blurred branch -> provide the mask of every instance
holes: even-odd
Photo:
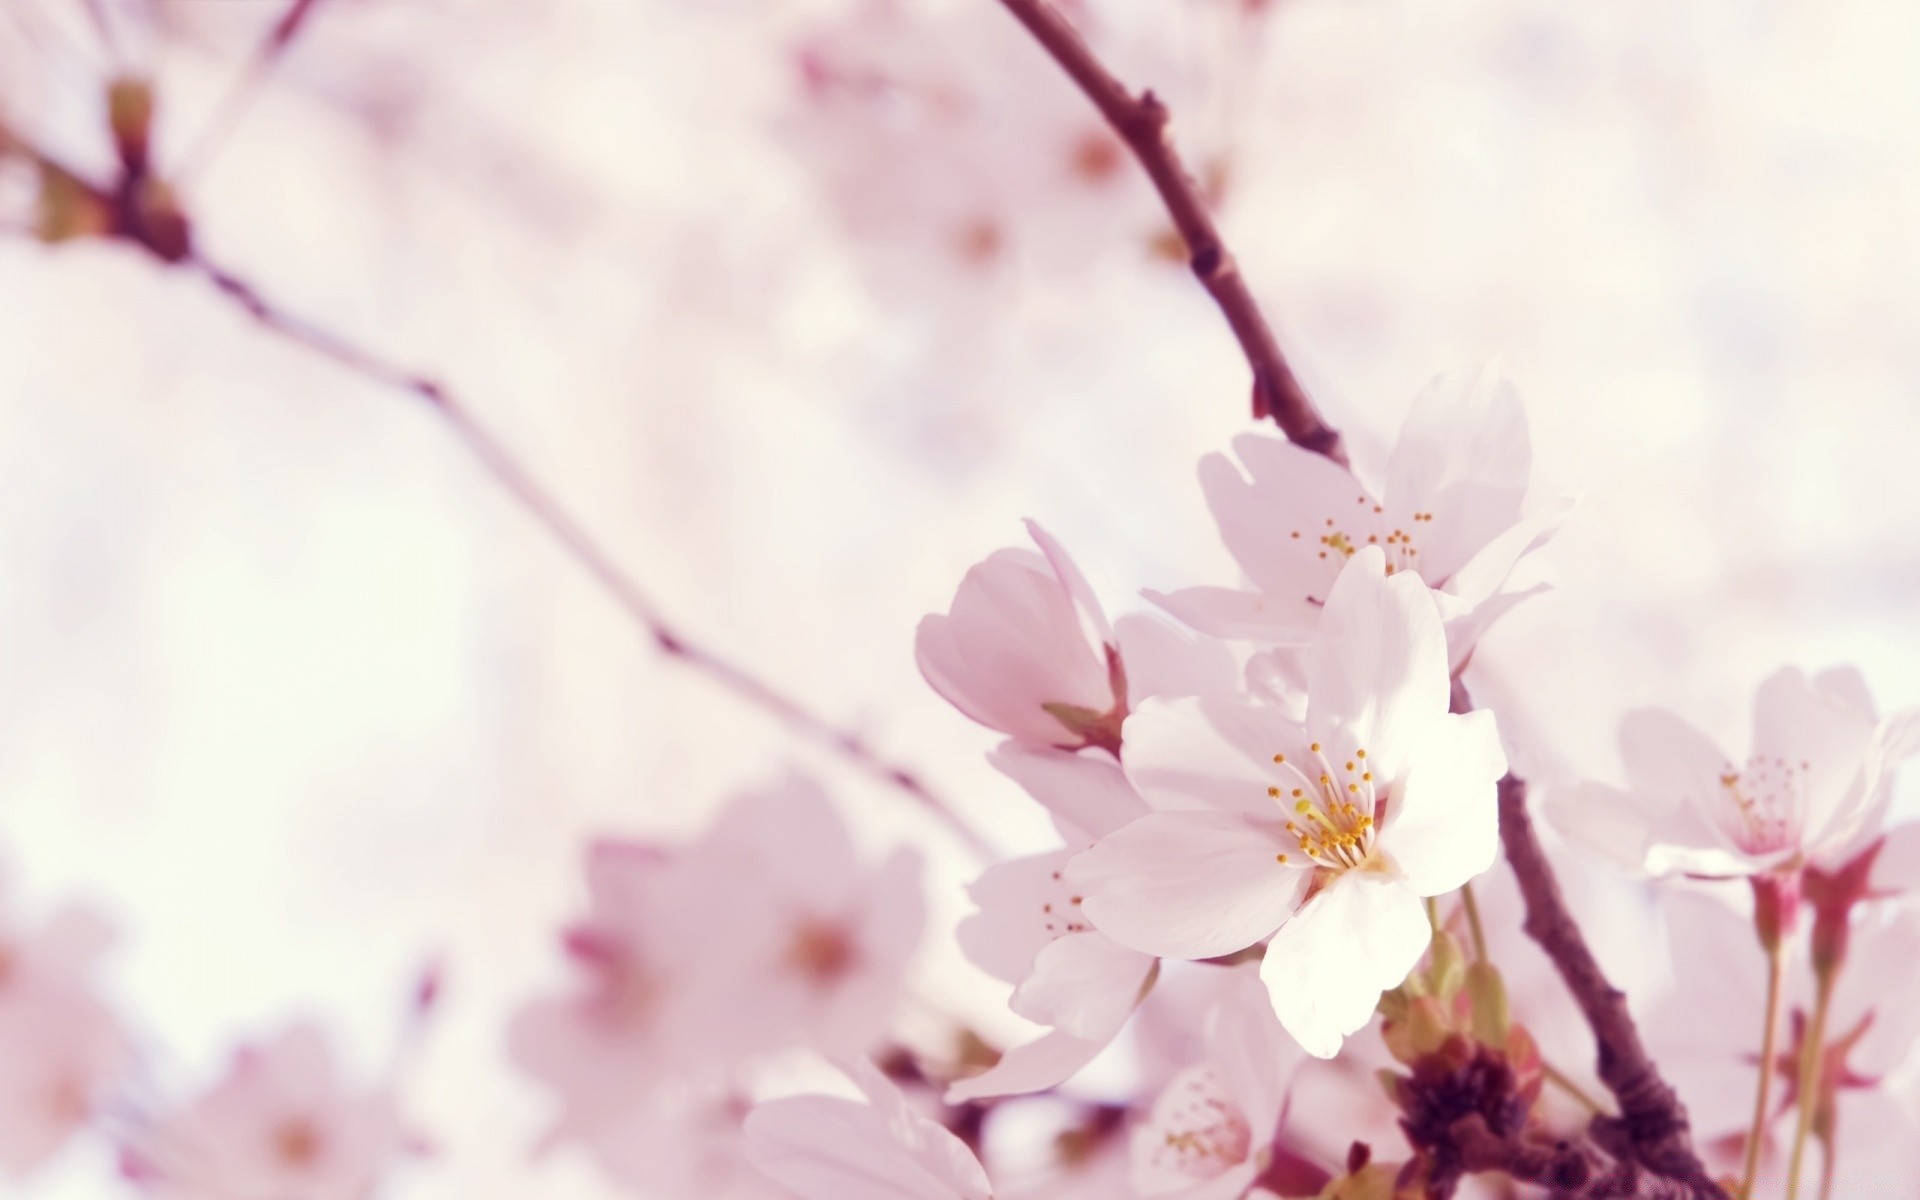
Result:
[[[1254,417],[1271,417],[1292,442],[1345,465],[1347,461],[1340,434],[1325,421],[1296,378],[1212,218],[1201,189],[1184,164],[1169,135],[1170,112],[1151,90],[1135,95],[1101,63],[1074,27],[1046,0],[1001,0],[1005,8],[1021,23],[1085,93],[1149,175],[1187,249],[1192,271],[1222,311],[1253,371]]]
[[[1693,1149],[1686,1108],[1646,1050],[1623,993],[1607,979],[1569,908],[1532,825],[1525,781],[1509,773],[1498,784],[1499,833],[1525,904],[1524,931],[1542,948],[1571,992],[1596,1040],[1598,1075],[1617,1100],[1620,1116],[1596,1116],[1589,1127],[1593,1139],[1607,1152],[1645,1167],[1674,1189],[1615,1192],[1571,1192],[1578,1196],[1680,1197],[1689,1200],[1725,1200],[1726,1192],[1713,1180]],[[1452,706],[1455,712],[1471,711],[1472,703],[1462,682],[1454,680]]]
[[[155,180],[145,172],[145,160],[122,147],[122,169],[113,184],[104,188],[61,164],[0,119],[0,158],[13,153],[38,167],[45,187],[58,183],[69,204],[97,210],[97,222],[64,236],[98,235],[134,244],[157,259],[199,273],[261,327],[375,383],[416,396],[443,421],[477,465],[567,552],[668,657],[695,669],[805,737],[825,745],[865,773],[910,796],[945,825],[964,846],[984,860],[997,857],[991,845],[914,771],[884,757],[857,734],[840,728],[731,659],[687,637],[665,617],[632,576],[571,516],[563,504],[463,402],[440,382],[397,365],[337,335],[280,309],[250,282],[210,262],[195,248],[185,214],[153,202]],[[43,228],[42,240],[54,240]]]
[[[262,38],[248,62],[196,135],[171,173],[177,184],[205,167],[238,126],[269,77],[322,0],[291,0],[282,15]]]
[[[1708,1189],[1654,1172],[1632,1158],[1612,1154],[1594,1138],[1568,1139],[1545,1137],[1537,1134],[1503,1138],[1492,1132],[1480,1114],[1471,1114],[1454,1123],[1449,1137],[1464,1172],[1502,1172],[1517,1181],[1539,1185],[1561,1200],[1702,1200],[1706,1197],[1724,1197],[1719,1188],[1708,1183]]]
[[[797,732],[832,749],[861,770],[907,794],[938,818],[969,850],[989,860],[997,856],[991,846],[913,771],[881,756],[856,733],[839,728],[729,658],[690,639],[671,623],[635,581],[567,511],[557,498],[472,411],[440,382],[390,363],[330,333],[287,314],[268,301],[252,284],[213,264],[195,252],[181,264],[203,275],[261,326],[374,382],[415,395],[439,416],[481,469],[551,536],[653,641],[662,653],[710,677],[737,696],[766,711]]]

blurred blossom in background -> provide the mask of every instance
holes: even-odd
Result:
[[[915,671],[914,626],[1031,516],[1063,540],[1111,612],[1142,608],[1138,591],[1233,580],[1193,471],[1247,426],[1247,371],[1132,161],[1061,74],[990,0],[317,0],[278,43],[289,8],[271,0],[0,0],[0,115],[13,134],[98,179],[113,173],[108,82],[151,80],[151,150],[201,253],[315,326],[446,385],[541,476],[681,629],[923,775],[1005,854],[1051,849],[1046,818],[982,757],[996,735],[956,719]],[[382,1194],[401,1198],[625,1195],[619,1174],[552,1135],[555,1100],[508,1052],[513,1015],[578,983],[554,933],[586,916],[589,843],[691,844],[728,799],[804,773],[831,792],[865,871],[921,847],[928,911],[901,1027],[928,1042],[956,1015],[1004,1044],[1031,1035],[951,938],[978,864],[924,812],[657,647],[474,463],[423,401],[277,336],[200,276],[113,237],[42,241],[36,173],[15,153],[0,170],[0,849],[9,937],[83,918],[80,993],[105,1006],[83,1071],[133,1071],[106,1118],[126,1153],[83,1139],[9,1191],[37,1200],[109,1198],[247,1096],[312,1088],[392,1172]],[[1581,502],[1527,572],[1555,588],[1512,612],[1476,651],[1479,685],[1535,782],[1618,776],[1615,730],[1625,709],[1663,704],[1738,746],[1753,686],[1781,663],[1857,662],[1885,708],[1920,704],[1920,337],[1920,10],[1897,1],[1542,4],[1526,0],[1086,0],[1072,10],[1121,77],[1154,87],[1297,371],[1361,461],[1380,462],[1421,384],[1441,370],[1497,356],[1528,402],[1538,485]],[[1661,969],[1633,951],[1641,894],[1576,872],[1604,958],[1634,980]],[[267,1157],[300,1158],[298,1127],[261,1128]],[[1150,1046],[1112,1069],[1156,1070]]]

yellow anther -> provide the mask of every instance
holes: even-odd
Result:
[[[1356,758],[1364,759],[1367,755],[1367,751],[1363,748],[1356,750]]]
[[[1267,794],[1271,797],[1276,798],[1280,797],[1280,789],[1276,786],[1270,786],[1267,790]]]
[[[1297,814],[1304,815],[1309,815],[1312,811],[1312,803],[1303,799],[1297,802],[1294,807]]]
[[[1310,745],[1310,751],[1314,753],[1320,752],[1321,748],[1321,743],[1315,742]]]
[[[1373,777],[1371,772],[1364,772],[1362,775],[1362,781],[1371,781]]]
[[[1284,764],[1286,760],[1284,754],[1276,753],[1273,757],[1272,761],[1277,764]]]

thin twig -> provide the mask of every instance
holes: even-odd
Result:
[[[1453,1123],[1448,1141],[1458,1151],[1462,1166],[1469,1172],[1498,1171],[1516,1180],[1546,1187],[1551,1195],[1562,1200],[1700,1200],[1705,1196],[1721,1197],[1724,1193],[1709,1183],[1709,1191],[1655,1171],[1630,1157],[1619,1155],[1593,1138],[1557,1139],[1531,1133],[1504,1139],[1489,1129],[1483,1117],[1473,1113]]]
[[[699,671],[807,737],[828,746],[866,773],[909,795],[941,821],[971,851],[985,859],[997,857],[991,845],[913,771],[883,757],[855,733],[839,728],[727,657],[688,638],[663,615],[652,600],[491,430],[442,383],[388,362],[331,333],[282,311],[247,281],[195,254],[180,264],[201,274],[264,328],[376,383],[415,395],[443,421],[481,469],[539,524],[654,642],[663,653]]]
[[[199,130],[171,172],[173,182],[179,186],[205,167],[238,126],[260,93],[261,89],[319,4],[321,0],[290,0],[284,12],[262,38],[248,61]]]
[[[1073,26],[1046,0],[1000,0],[1077,84],[1145,169],[1186,246],[1192,271],[1220,308],[1252,369],[1254,416],[1272,418],[1292,442],[1345,465],[1347,460],[1340,434],[1326,422],[1294,374],[1210,214],[1203,192],[1183,163],[1169,135],[1170,110],[1151,90],[1135,95],[1099,61]]]

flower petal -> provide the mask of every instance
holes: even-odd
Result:
[[[987,754],[989,763],[1017,783],[1049,812],[1064,839],[1083,844],[1100,838],[1149,811],[1146,804],[1128,780],[1121,767],[1105,754],[1081,753],[1053,748],[1035,749],[1008,740]]]
[[[1450,680],[1446,639],[1440,616],[1426,585],[1414,574],[1386,575],[1384,553],[1371,546],[1355,555],[1337,579],[1321,620],[1318,636],[1307,652],[1308,726],[1317,731],[1337,727],[1347,730],[1374,758],[1374,770],[1389,779],[1396,778],[1412,745],[1419,741],[1428,726],[1449,712]]]
[[[1245,948],[1275,930],[1293,909],[1310,876],[1296,853],[1287,865],[1275,857],[1297,847],[1279,822],[1259,823],[1241,816],[1219,813],[1177,812],[1152,814],[1123,828],[1070,862],[1067,876],[1084,894],[1082,910],[1095,926],[1122,944],[1148,954],[1181,958],[1209,958]]]
[[[1146,701],[1123,726],[1123,759],[1129,779],[1149,805],[1161,810],[1214,810],[1265,819],[1278,815],[1267,788],[1291,782],[1292,776],[1277,769],[1272,757],[1278,753],[1298,754],[1305,740],[1298,726],[1279,709],[1238,697],[1188,697]]]
[[[1497,780],[1506,772],[1506,761],[1492,712],[1483,711],[1446,716],[1434,724],[1409,756],[1407,772],[1392,799],[1381,832],[1381,845],[1410,887],[1422,897],[1450,892],[1491,867],[1498,844]]]
[[[1030,974],[1014,992],[1009,1008],[1025,1018],[1089,1040],[1107,1041],[1116,1035],[1142,997],[1143,988],[1156,962],[1153,957],[1124,947],[1096,929],[1060,937],[1039,952]]]
[[[1383,991],[1400,985],[1426,948],[1431,934],[1420,897],[1402,882],[1379,875],[1350,871],[1334,878],[1284,925],[1269,944],[1260,972],[1282,1026],[1313,1056],[1329,1059],[1338,1053],[1343,1039],[1367,1025]]]
[[[1066,1082],[1096,1058],[1108,1045],[1108,1041],[1084,1039],[1054,1029],[1033,1041],[1007,1049],[996,1065],[981,1073],[957,1081],[950,1085],[944,1097],[947,1104],[958,1104],[984,1098],[1025,1094],[1047,1090]]]

